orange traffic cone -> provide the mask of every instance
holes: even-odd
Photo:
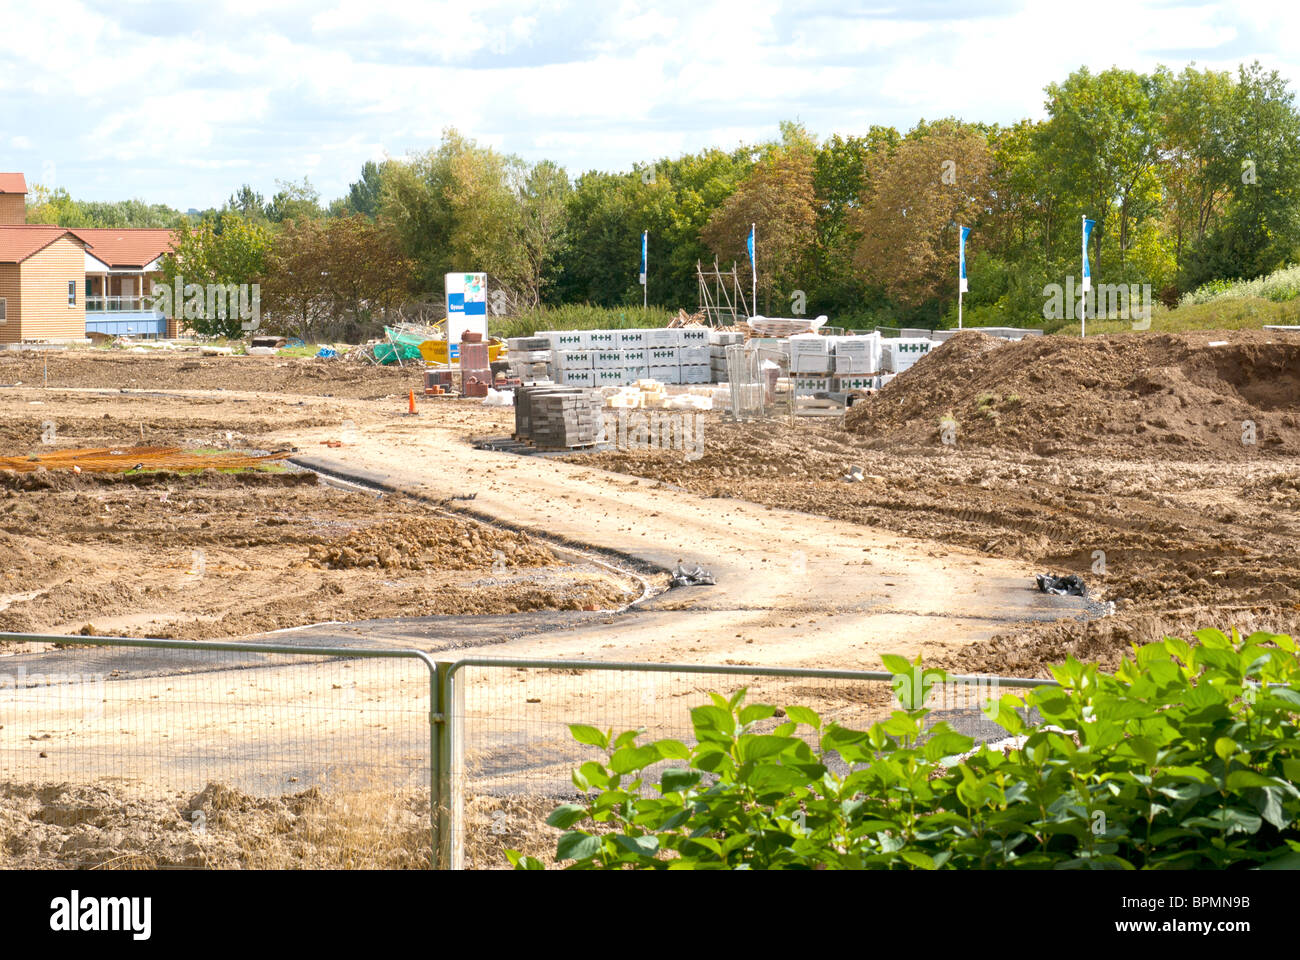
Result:
[[[408,392],[409,408],[408,412],[412,415],[416,414],[415,397],[413,389]]]

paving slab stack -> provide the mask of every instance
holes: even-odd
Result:
[[[651,377],[667,384],[705,384],[714,382],[711,362],[710,329],[703,327],[689,328],[559,331],[539,333],[537,337],[546,337],[553,352],[555,379],[564,385],[586,387],[626,386]]]
[[[603,398],[599,391],[586,389],[576,393],[543,393],[530,401],[530,440],[540,449],[563,449],[593,445],[604,439]]]
[[[597,390],[556,385],[520,386],[515,392],[515,439],[530,442],[542,449],[559,449],[591,445],[603,441],[604,429],[602,409],[603,399]]]
[[[886,375],[903,372],[938,344],[925,336],[882,339],[878,331],[865,335],[823,336],[814,332],[783,337],[751,337],[747,342],[740,331],[715,331],[706,327],[615,330],[548,331],[509,341],[510,355],[520,354],[527,362],[540,364],[543,352],[550,350],[550,378],[560,385],[577,388],[626,387],[646,378],[673,385],[724,383],[728,380],[726,347],[743,342],[746,351],[761,349],[785,354],[793,387],[801,394],[880,388]],[[523,382],[537,379],[516,372]]]

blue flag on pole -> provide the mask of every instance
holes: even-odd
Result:
[[[643,231],[643,235],[641,249],[641,260],[639,280],[641,285],[647,284],[647,253],[648,231]]]
[[[751,230],[747,238],[747,248],[749,257],[751,261],[751,268],[755,267],[755,230],[754,225],[751,225]]]
[[[1090,269],[1088,257],[1088,245],[1091,233],[1095,225],[1095,221],[1084,218],[1082,232],[1082,291],[1090,291]]]
[[[960,227],[960,270],[959,274],[960,286],[959,285],[960,292],[968,292],[968,286],[966,266],[965,249],[966,243],[970,232],[970,228],[964,227]]]

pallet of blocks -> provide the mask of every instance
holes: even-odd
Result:
[[[544,380],[555,380],[552,345],[549,338],[540,336],[508,338],[506,358],[510,376],[526,383]]]
[[[523,387],[516,393],[524,396],[516,398],[516,427],[526,429],[526,434],[515,438],[528,440],[540,450],[562,450],[592,446],[604,440],[604,427],[602,411],[602,398],[598,390],[548,387],[535,388]],[[525,408],[522,424],[520,418],[520,407]]]
[[[523,385],[515,391],[515,431],[513,437],[516,441],[529,441],[532,433],[532,400],[548,392],[579,394],[583,392],[578,388],[551,384],[553,385]]]

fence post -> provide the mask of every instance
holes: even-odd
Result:
[[[452,668],[454,662],[438,661],[436,667],[435,711],[433,715],[437,726],[433,749],[431,771],[431,797],[435,804],[435,868],[442,870],[455,869],[454,844],[453,792],[454,730],[452,691],[453,681]]]

